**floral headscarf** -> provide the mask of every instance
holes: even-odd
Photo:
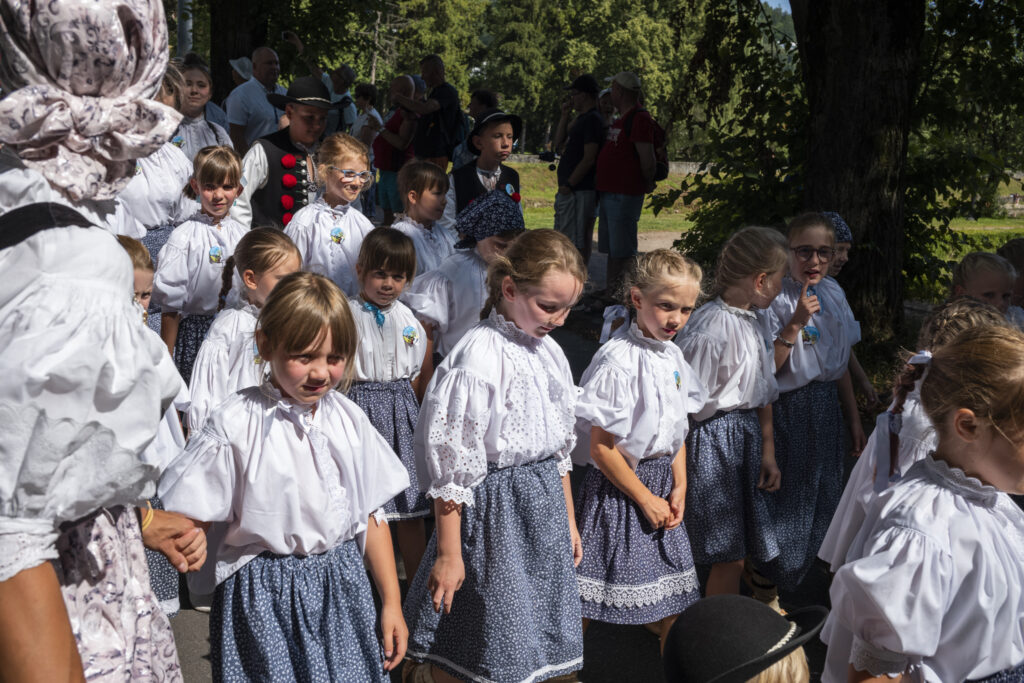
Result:
[[[0,83],[7,95],[0,102],[0,142],[16,152],[25,165],[43,174],[52,186],[73,201],[112,199],[127,183],[134,172],[135,159],[150,155],[169,139],[182,117],[177,111],[149,99],[158,91],[168,58],[167,32],[161,0],[52,0],[48,1],[0,0]]]

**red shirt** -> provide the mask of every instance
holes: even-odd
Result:
[[[649,113],[645,110],[638,110],[634,107],[615,120],[608,129],[605,143],[602,147],[596,163],[596,189],[600,192],[604,192],[643,196],[646,192],[646,184],[642,174],[639,160],[634,143],[654,143],[656,129]],[[634,110],[629,138],[625,139],[623,125]]]
[[[373,140],[374,165],[378,170],[389,171],[398,171],[404,163],[413,157],[414,150],[411,142],[405,150],[398,150],[380,134]],[[404,119],[409,113],[401,108],[397,108],[390,114],[385,123],[384,128],[397,136]]]

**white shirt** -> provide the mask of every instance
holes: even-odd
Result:
[[[487,266],[476,248],[465,250],[457,250],[443,261],[439,267],[415,279],[403,293],[402,299],[421,318],[437,329],[435,337],[435,350],[443,356],[448,355],[462,337],[480,321],[480,315],[487,298],[486,280]]]
[[[289,555],[321,554],[352,538],[363,541],[369,515],[410,485],[404,466],[357,405],[337,391],[331,391],[315,405],[317,409],[287,400],[268,382],[241,390],[225,401],[167,470],[160,482],[160,496],[166,508],[199,520],[225,523],[223,539],[215,552],[217,585],[263,551]]]
[[[225,146],[233,148],[233,144],[227,131],[219,125],[205,118],[201,112],[199,117],[195,118],[184,117],[180,123],[174,139],[181,139],[180,149],[189,161],[193,162],[197,152],[206,146]]]
[[[238,307],[226,308],[217,314],[196,356],[190,382],[191,402],[186,419],[191,431],[197,431],[203,426],[215,408],[229,396],[241,389],[258,385],[263,381],[264,367],[256,345],[254,333],[260,309],[251,304],[238,302]]]
[[[269,164],[264,147],[259,144],[252,144],[242,161],[243,189],[232,206],[230,216],[247,227],[252,227],[253,214],[252,205],[252,197],[259,190],[265,187],[269,176]],[[318,191],[314,183],[310,183],[306,193],[308,205],[313,203],[318,197]]]
[[[693,416],[702,422],[720,411],[728,412],[739,409],[757,409],[775,401],[778,396],[772,341],[762,336],[755,311],[732,307],[717,298],[700,307],[691,317],[675,341],[693,370],[708,389],[709,397],[702,409]]]
[[[815,288],[822,309],[812,316],[798,338],[785,363],[776,372],[779,392],[788,392],[806,385],[813,381],[833,381],[839,379],[847,370],[851,347],[860,340],[860,326],[854,318],[841,287],[832,278],[824,278]],[[789,322],[798,304],[803,285],[787,276],[783,281],[782,291],[773,301],[768,309],[756,311],[764,338],[774,340]]]
[[[821,635],[829,647],[823,681],[846,681],[848,662],[875,675],[895,674],[910,668],[912,681],[944,682],[982,678],[1024,662],[1024,514],[1007,495],[966,476],[963,472],[928,456],[910,469],[904,479],[880,495],[871,506],[846,564],[837,571],[830,590],[832,609]]]
[[[688,415],[699,411],[707,399],[707,389],[687,363],[681,351],[670,341],[665,342],[645,337],[634,322],[619,328],[597,352],[582,377],[576,407],[577,446],[572,458],[576,464],[592,463],[589,452],[591,427],[599,427],[613,436],[616,448],[634,471],[641,460],[675,455],[684,444],[689,428]]]
[[[370,108],[357,116],[351,128],[351,135],[358,139],[363,128],[371,117],[375,119],[380,127],[383,127],[383,120],[379,112],[371,106]],[[380,133],[376,130],[368,145],[370,165],[371,169],[373,168],[374,157],[372,143]]]
[[[888,475],[890,464],[890,412],[886,411],[877,417],[876,426],[868,440],[864,450],[854,466],[824,540],[818,552],[819,557],[829,563],[833,572],[843,565],[872,503],[877,496],[876,490],[888,489]],[[906,473],[912,465],[923,459],[937,447],[937,435],[920,402],[920,379],[912,391],[907,393],[900,419],[897,478]]]
[[[247,229],[229,216],[222,219],[219,225],[214,225],[212,219],[204,214],[199,213],[174,229],[161,251],[154,279],[152,299],[163,311],[202,315],[213,315],[217,313],[219,295],[222,288],[225,263]]]
[[[380,309],[385,318],[383,328],[377,325],[375,314],[365,308],[362,297],[349,298],[349,305],[354,318],[359,341],[355,359],[355,381],[378,382],[388,382],[400,379],[413,379],[419,374],[426,353],[426,335],[424,329],[408,307],[400,301],[396,301],[386,308]]]
[[[302,269],[325,275],[337,284],[348,297],[355,297],[360,289],[355,267],[363,239],[373,228],[373,224],[351,204],[332,207],[321,197],[297,212],[283,231],[294,241],[302,256]]]
[[[489,317],[471,330],[437,369],[426,391],[415,432],[415,453],[421,488],[432,498],[470,505],[475,501],[472,489],[486,477],[489,462],[504,467],[521,465],[556,457],[560,476],[571,470],[570,454],[575,443],[574,431],[576,391],[567,359],[558,344],[550,337],[538,339],[528,335],[493,310]]]
[[[454,233],[441,227],[435,223],[432,227],[428,228],[403,214],[392,226],[411,238],[414,242],[416,254],[416,275],[419,276],[438,268],[444,260],[455,252],[454,246],[457,240]]]
[[[339,103],[344,97],[348,96],[350,101],[343,109],[333,108],[329,110],[326,130],[328,135],[335,132],[347,132],[353,125],[357,116],[357,109],[349,90],[339,94],[334,91],[334,83],[329,73],[324,71],[321,76],[321,80],[328,89],[331,102],[335,104]]]
[[[284,87],[276,83],[269,90],[253,76],[248,81],[236,87],[230,94],[226,104],[229,124],[245,126],[245,135],[247,144],[252,145],[253,141],[278,130],[278,122],[284,111],[274,107],[267,99],[267,95],[273,93],[283,95],[287,93]]]
[[[199,207],[198,203],[184,195],[183,191],[193,173],[191,158],[175,145],[167,142],[151,155],[136,161],[135,175],[126,187],[117,196],[117,213],[128,218],[122,221],[123,228],[118,232],[140,240],[151,229],[179,223],[192,216]]]
[[[140,310],[132,303],[133,271],[127,254],[106,227],[48,228],[0,252],[0,415],[4,427],[0,436],[0,582],[57,556],[58,525],[91,513],[104,506],[134,503],[153,494],[158,471],[138,457],[157,432],[159,421],[182,385],[165,345],[141,324]],[[11,153],[0,151],[0,214],[27,203],[48,201],[71,206],[38,172],[25,167]],[[105,226],[114,212],[113,200],[72,206],[88,219]]]

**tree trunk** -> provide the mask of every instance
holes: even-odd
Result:
[[[903,320],[904,180],[912,100],[918,81],[919,53],[925,25],[925,0],[795,0],[791,3],[810,111],[808,157],[806,163],[804,205],[809,210],[837,211],[850,226],[855,240],[851,259],[841,277],[853,310],[865,328],[865,336],[879,342],[893,339]]]
[[[211,34],[210,48],[211,68],[214,91],[213,101],[221,103],[234,87],[228,60],[243,56],[250,57],[255,48],[267,44],[267,23],[266,0],[214,0],[209,3]]]

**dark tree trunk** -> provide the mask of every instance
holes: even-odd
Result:
[[[267,22],[266,0],[212,0],[209,4],[211,33],[210,50],[212,77],[214,88],[213,102],[221,103],[234,87],[228,60],[244,56],[251,57],[252,50],[267,43]]]
[[[809,105],[810,117],[804,205],[809,210],[836,210],[851,227],[855,241],[852,257],[841,276],[852,307],[873,341],[891,340],[901,324],[903,311],[904,179],[912,101],[918,79],[919,53],[925,25],[925,0],[791,0]]]

